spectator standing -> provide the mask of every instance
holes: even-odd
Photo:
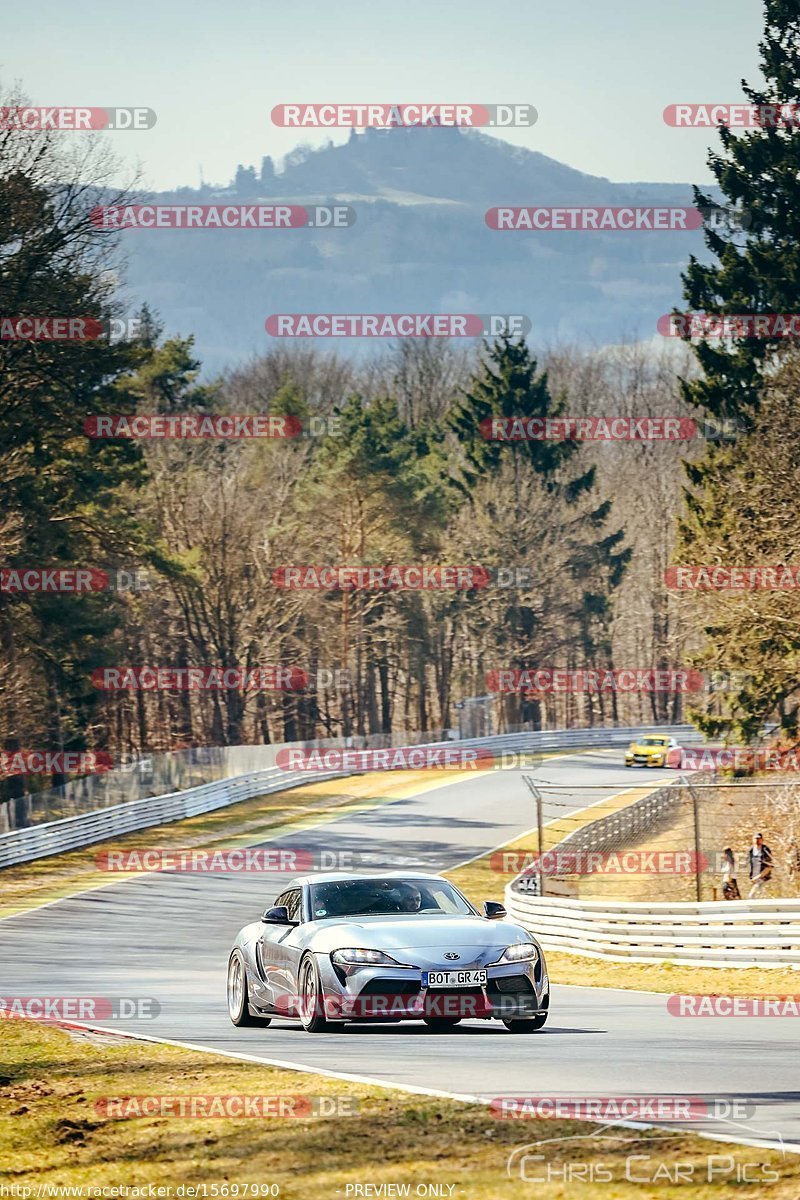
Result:
[[[735,857],[731,847],[727,847],[723,852],[723,857],[722,894],[725,900],[736,900],[741,899],[741,895],[735,875]]]
[[[749,852],[750,874],[751,887],[747,898],[752,898],[760,892],[771,877],[772,869],[772,855],[769,847],[764,844],[761,833],[756,833],[753,837],[752,845]]]

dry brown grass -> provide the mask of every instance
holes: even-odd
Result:
[[[169,1187],[205,1184],[208,1196],[234,1196],[233,1186],[277,1184],[286,1200],[325,1200],[356,1195],[350,1188],[367,1183],[409,1185],[411,1196],[421,1182],[453,1186],[453,1200],[519,1200],[520,1192],[548,1200],[565,1196],[562,1182],[532,1186],[506,1175],[507,1156],[516,1149],[542,1139],[585,1138],[597,1127],[573,1120],[496,1120],[485,1106],[417,1095],[232,1060],[183,1049],[129,1041],[76,1041],[59,1029],[11,1019],[5,1023],[3,1066],[0,1078],[0,1181],[20,1187]],[[552,1162],[580,1158],[601,1161],[618,1182],[595,1187],[578,1184],[579,1195],[617,1200],[642,1200],[665,1192],[625,1181],[625,1157],[632,1154],[650,1156],[650,1170],[674,1171],[678,1163],[689,1164],[695,1178],[678,1189],[683,1200],[719,1200],[730,1191],[706,1180],[709,1155],[731,1155],[737,1163],[765,1164],[777,1173],[777,1182],[736,1185],[737,1196],[795,1200],[800,1191],[800,1158],[775,1151],[720,1145],[689,1134],[617,1130],[627,1141],[588,1149],[581,1140],[543,1148]],[[333,1118],[177,1118],[153,1116],[111,1120],[95,1107],[100,1097],[240,1095],[343,1098],[358,1114]]]

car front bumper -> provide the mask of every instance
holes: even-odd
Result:
[[[479,986],[438,988],[422,987],[422,971],[448,969],[438,962],[424,967],[360,966],[345,972],[334,967],[328,955],[319,954],[317,962],[325,998],[326,1015],[330,1020],[365,1021],[419,1020],[427,1017],[448,1020],[475,1018],[482,1019],[529,1019],[546,1012],[549,1005],[549,982],[544,960],[487,966],[487,984]],[[475,969],[476,964],[465,964],[465,969]]]

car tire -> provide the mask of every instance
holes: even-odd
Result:
[[[306,955],[301,962],[298,974],[299,1013],[302,1026],[307,1033],[329,1032],[330,1024],[325,1018],[325,1005],[324,994],[317,966],[312,955]]]
[[[229,960],[227,980],[227,1001],[229,1017],[233,1024],[238,1027],[247,1026],[266,1026],[270,1024],[270,1018],[253,1016],[249,1010],[249,989],[246,968],[242,953],[238,949],[233,951]]]
[[[533,1018],[527,1019],[512,1019],[504,1020],[503,1023],[511,1033],[532,1033],[542,1028],[545,1024],[549,1014],[545,1012]]]
[[[460,1023],[461,1018],[440,1017],[432,1016],[424,1016],[423,1021],[432,1031],[445,1032],[451,1030]]]

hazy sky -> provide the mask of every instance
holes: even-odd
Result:
[[[115,150],[131,163],[141,163],[146,185],[157,189],[198,182],[200,165],[207,182],[228,182],[239,162],[258,165],[263,154],[281,157],[301,141],[317,144],[345,139],[349,131],[289,131],[272,126],[269,111],[278,102],[530,102],[540,111],[537,125],[504,133],[506,140],[538,150],[586,172],[618,180],[707,181],[706,151],[716,141],[713,131],[668,128],[662,122],[662,108],[673,102],[724,102],[741,100],[740,78],[756,81],[762,6],[759,0],[671,0],[667,5],[648,0],[504,0],[504,4],[462,0],[343,0],[339,2],[252,0],[142,0],[134,5],[117,5],[105,0],[38,0],[32,8],[12,4],[4,15],[0,51],[0,80],[19,80],[37,105],[142,105],[156,110],[159,118],[154,130],[108,134]]]

